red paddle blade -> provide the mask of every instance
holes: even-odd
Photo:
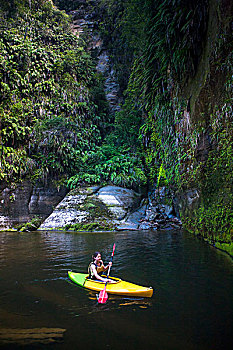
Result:
[[[98,301],[98,303],[102,303],[102,304],[106,303],[107,299],[108,299],[108,295],[106,291],[106,289],[102,290],[101,290],[99,294]]]

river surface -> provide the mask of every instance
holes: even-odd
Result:
[[[24,347],[31,349],[117,349],[137,350],[142,349],[169,350],[208,350],[233,349],[233,267],[232,260],[226,255],[184,232],[180,231],[146,232],[86,233],[48,232],[22,233],[24,234],[0,232],[0,328],[37,328],[42,327],[65,328],[64,340],[57,344]],[[130,298],[110,296],[106,304],[98,304],[94,293],[79,287],[68,280],[67,270],[86,272],[92,253],[97,250],[101,251],[105,262],[109,262],[113,243],[117,243],[111,274],[132,282],[147,286],[153,286],[154,294],[152,298]],[[12,344],[10,347],[0,346],[2,348],[17,349]]]

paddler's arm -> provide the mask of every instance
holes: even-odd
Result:
[[[110,266],[112,266],[112,262],[109,262],[107,266],[104,266],[104,264],[102,260],[100,260],[101,266],[105,272],[108,268],[109,269]]]
[[[95,266],[92,266],[92,270],[94,275],[97,280],[102,280],[100,281],[107,282],[105,281],[111,282],[111,280],[104,278],[99,275],[98,274]]]
[[[108,268],[112,266],[112,262],[109,262],[107,266],[106,267],[103,265],[105,271],[108,269],[110,269]]]

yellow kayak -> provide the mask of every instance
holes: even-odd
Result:
[[[120,295],[133,296],[148,297],[152,297],[153,293],[153,287],[145,287],[128,282],[122,280],[114,277],[110,277],[113,283],[107,283],[106,289],[107,293],[111,294]],[[76,273],[68,270],[68,275],[71,280],[75,283],[85,288],[95,291],[99,292],[105,288],[105,282],[94,280],[89,279],[87,274],[80,273]]]

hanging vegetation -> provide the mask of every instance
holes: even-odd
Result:
[[[137,0],[121,1],[114,4],[110,1],[102,0],[103,4],[108,7],[108,16],[104,28],[111,32],[105,30],[106,36],[117,35],[118,41],[116,59],[113,52],[113,61],[117,70],[120,55],[127,51],[127,57],[131,57],[129,80],[125,94],[125,103],[119,116],[122,123],[118,128],[128,124],[133,126],[135,121],[137,125],[134,135],[139,135],[141,149],[145,173],[152,186],[162,184],[171,188],[184,199],[189,190],[196,189],[199,194],[195,212],[190,209],[186,201],[180,212],[185,226],[220,247],[225,244],[224,249],[232,253],[233,234],[232,229],[232,183],[232,91],[232,7],[231,3],[204,0],[188,2],[181,0],[146,0],[138,2]],[[121,9],[114,18],[114,5]],[[129,128],[131,135],[133,129]],[[127,70],[122,70],[125,75]]]
[[[107,114],[102,105],[100,110],[95,94],[101,84],[92,59],[84,48],[85,44],[70,32],[70,18],[63,12],[56,9],[50,1],[26,1],[19,6],[16,2],[4,7],[1,13],[0,58],[0,105],[1,127],[0,136],[1,140],[0,149],[0,179],[6,181],[19,180],[22,176],[29,175],[34,179],[41,178],[67,176],[74,174],[80,166],[83,156],[87,151],[92,150],[100,143],[107,122]]]

